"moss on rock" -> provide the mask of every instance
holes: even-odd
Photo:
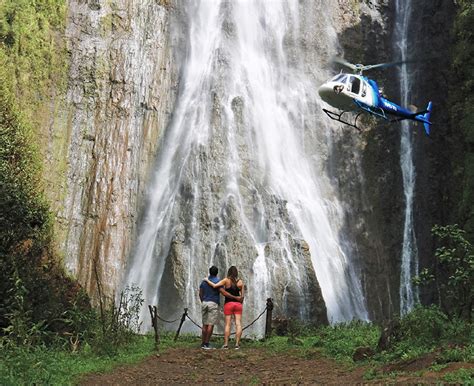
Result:
[[[54,254],[53,241],[53,220],[45,194],[42,175],[43,163],[38,139],[43,131],[42,114],[49,102],[52,90],[65,86],[66,63],[62,41],[65,20],[66,0],[5,0],[0,5],[0,197],[0,298],[0,329],[10,326],[9,334],[21,334],[20,324],[29,329],[27,325],[45,321],[50,329],[56,329],[54,321],[71,305],[80,287],[65,275]]]

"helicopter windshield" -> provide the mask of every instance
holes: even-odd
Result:
[[[336,82],[345,83],[347,78],[347,76],[343,74],[340,74],[336,76],[332,79],[332,82]]]

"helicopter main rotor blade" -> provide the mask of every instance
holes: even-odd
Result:
[[[407,63],[412,63],[421,61],[419,60],[408,60],[398,61],[368,65],[358,64],[354,64],[350,63],[343,59],[339,57],[331,57],[331,63],[335,63],[350,69],[357,73],[361,73],[365,71],[377,68],[383,68],[401,65]]]
[[[357,69],[357,66],[351,63],[350,63],[343,59],[339,57],[332,57],[330,61],[333,63],[336,63],[343,66],[348,68],[354,71]]]
[[[361,68],[362,71],[364,71],[376,68],[383,68],[401,65],[406,63],[410,63],[417,62],[416,60],[406,60],[404,61],[400,61],[383,63],[371,65],[366,65]]]

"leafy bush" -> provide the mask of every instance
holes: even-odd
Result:
[[[361,321],[353,321],[349,323],[343,323],[332,326],[326,326],[319,329],[314,337],[313,346],[322,348],[326,354],[337,359],[347,361],[352,361],[352,356],[357,347],[369,347],[375,350],[380,333],[380,329],[376,326],[370,323],[366,323]]]
[[[410,345],[425,348],[431,348],[440,343],[445,334],[445,329],[449,322],[447,316],[436,306],[425,307],[421,306],[417,306],[413,311],[409,313],[401,319],[401,340],[406,342]]]
[[[108,354],[114,354],[117,349],[125,344],[129,343],[140,329],[139,317],[141,308],[143,304],[144,300],[142,296],[142,291],[139,287],[134,286],[126,287],[121,293],[116,307],[115,301],[111,299],[107,308],[101,312],[100,321],[101,328],[99,333],[96,337],[95,348],[100,352]]]
[[[381,358],[383,361],[406,360],[414,359],[432,351],[441,349],[441,356],[446,360],[440,360],[439,364],[451,361],[467,360],[472,349],[473,331],[472,324],[464,320],[458,319],[450,319],[437,306],[433,305],[429,307],[419,306],[400,320],[399,340],[386,352],[382,353]],[[442,349],[444,347],[449,349]]]
[[[60,81],[65,70],[65,50],[57,32],[64,29],[66,4],[64,0],[5,0],[0,2],[0,198],[0,291],[0,334],[7,334],[10,342],[17,344],[37,344],[40,340],[49,343],[56,338],[51,332],[67,332],[66,326],[61,319],[62,313],[70,307],[80,289],[79,285],[65,275],[55,256],[53,248],[53,221],[42,183],[42,158],[36,145],[40,129],[37,124],[39,107],[49,95],[52,83]]]
[[[474,295],[474,247],[465,237],[465,232],[456,225],[438,226],[433,227],[432,231],[433,235],[437,238],[438,244],[435,254],[438,264],[434,272],[427,269],[423,270],[418,278],[415,278],[415,283],[420,284],[425,284],[435,280],[438,287],[441,299],[441,305],[445,311],[451,314],[454,313],[460,317],[462,316],[469,320],[471,319]]]
[[[435,350],[440,350],[440,358],[439,363],[454,361],[472,361],[474,347],[472,343],[474,339],[472,324],[462,319],[450,319],[435,305],[428,307],[419,306],[400,320],[400,327],[397,334],[398,338],[388,350],[377,354],[373,357],[372,361],[385,363],[390,361],[409,360],[417,358]],[[351,362],[355,350],[360,347],[366,347],[376,351],[377,344],[380,337],[381,331],[379,327],[371,323],[366,323],[359,321],[323,327],[316,330],[306,340],[311,341],[313,346],[329,356],[342,361]],[[367,379],[378,374],[378,370],[374,369],[367,372]],[[284,345],[284,340],[279,343]]]

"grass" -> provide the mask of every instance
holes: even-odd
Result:
[[[291,336],[273,336],[265,341],[248,343],[252,347],[262,347],[272,353],[290,352],[295,355],[307,358],[311,358],[318,354],[335,359],[346,364],[353,364],[352,356],[356,348],[361,347],[369,347],[375,350],[380,333],[380,329],[375,325],[358,321],[354,321],[349,323],[343,323],[332,326],[326,326],[315,329],[305,328]]]
[[[148,356],[154,354],[154,338],[150,335],[137,336],[132,343],[119,349],[113,356],[95,354],[87,344],[76,354],[64,349],[40,347],[29,349],[18,347],[7,350],[3,349],[0,354],[0,385],[34,384],[53,384],[70,385],[75,384],[82,375],[90,373],[97,373],[107,372],[120,365],[137,363]],[[171,347],[196,347],[197,337],[186,336],[180,337],[179,341],[174,343],[172,335],[162,335],[160,353]]]
[[[242,351],[229,351],[229,358],[247,360],[246,349],[263,349],[269,355],[278,355],[293,356],[306,359],[314,359],[323,355],[346,365],[347,369],[365,366],[364,380],[392,379],[401,375],[419,377],[426,371],[446,371],[450,363],[474,363],[474,346],[472,342],[472,328],[469,323],[445,318],[437,309],[416,309],[413,314],[401,320],[402,329],[399,339],[389,351],[379,353],[361,362],[355,363],[352,359],[353,352],[359,347],[370,347],[375,351],[380,333],[380,327],[369,323],[355,322],[317,328],[305,328],[291,331],[291,336],[274,336],[264,341],[244,339]],[[39,347],[28,350],[20,347],[0,351],[0,385],[33,384],[74,384],[83,374],[110,371],[118,365],[136,363],[155,352],[153,335],[136,336],[132,343],[120,348],[112,354],[99,354],[85,343],[76,354],[65,349]],[[433,363],[426,365],[427,368],[415,372],[383,371],[383,367],[388,363],[402,363],[406,360],[419,358],[432,351],[437,353],[433,358]],[[183,335],[174,343],[174,333],[166,333],[161,336],[160,354],[171,348],[197,348],[201,339],[195,335]],[[457,383],[468,383],[473,375],[473,369],[462,368],[442,375],[443,381]],[[259,383],[258,377],[250,378],[251,374],[245,379],[245,383]],[[212,340],[213,346],[218,347],[223,342],[221,338]]]
[[[355,363],[352,358],[354,351],[359,347],[367,347],[376,352],[378,340],[380,336],[380,327],[370,323],[356,322],[358,321],[313,329],[303,328],[298,331],[293,331],[292,337],[274,336],[264,342],[252,343],[257,347],[263,347],[271,353],[276,355],[283,353],[299,356],[310,359],[318,355],[322,355],[354,368],[360,366],[367,366],[364,375],[365,380],[394,378],[400,375],[422,376],[425,370],[439,371],[448,367],[449,363],[474,363],[474,344],[472,324],[458,319],[450,319],[435,307],[418,307],[412,313],[401,319],[399,335],[397,339],[389,350],[377,353],[373,356],[363,361]],[[390,363],[400,363],[423,358],[428,354],[436,351],[433,362],[429,368],[409,373],[397,371],[386,372],[382,370],[383,366]],[[445,374],[443,379],[452,382],[465,382],[472,369],[462,369]]]
[[[468,369],[464,368],[462,368],[452,372],[448,373],[443,376],[443,380],[450,383],[460,384],[467,385],[474,385],[474,369],[472,368]]]

